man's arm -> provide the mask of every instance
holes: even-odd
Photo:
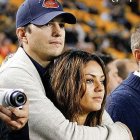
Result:
[[[69,122],[62,114],[45,95],[44,89],[42,89],[42,86],[34,76],[21,69],[12,68],[0,74],[0,85],[4,88],[23,88],[28,97],[30,105],[29,106],[29,122],[30,138],[31,140],[38,139],[44,140],[48,139],[67,140],[113,140],[129,140],[129,135],[127,130],[123,124],[119,123],[113,123],[113,124],[94,127],[81,126],[76,123]]]
[[[110,116],[107,112],[106,110],[105,110],[102,117],[102,125],[109,125],[114,123]]]

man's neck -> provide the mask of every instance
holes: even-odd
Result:
[[[25,53],[32,59],[35,61],[44,68],[48,67],[47,66],[50,62],[51,61],[43,60],[39,57],[39,56],[34,54],[34,53],[29,52],[29,51],[24,49]]]

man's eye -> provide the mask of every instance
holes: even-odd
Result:
[[[44,25],[37,25],[38,27],[43,28],[47,27],[52,26],[52,23],[48,23]]]
[[[51,24],[50,22],[45,25],[46,26],[52,26],[52,22]]]
[[[62,28],[66,27],[65,26],[65,24],[62,23],[58,25],[61,27]]]

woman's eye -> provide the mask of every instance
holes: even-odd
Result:
[[[95,82],[94,81],[93,79],[87,79],[86,82],[87,84],[91,84]]]
[[[104,84],[104,80],[99,82],[103,83],[101,84]]]
[[[104,84],[105,80],[101,80],[100,83],[103,84]]]

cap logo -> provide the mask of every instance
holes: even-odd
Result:
[[[43,3],[43,5],[42,6],[46,8],[58,8],[59,6],[58,2],[55,0],[44,0]]]

